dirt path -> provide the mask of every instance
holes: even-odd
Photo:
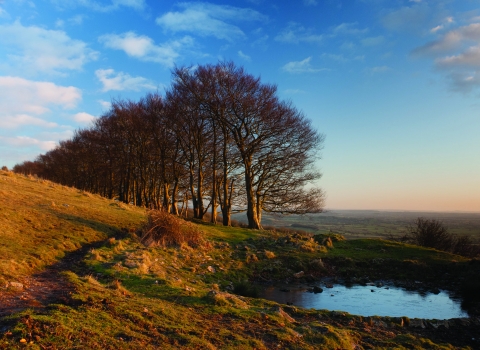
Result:
[[[0,286],[0,318],[4,317],[28,308],[42,309],[52,303],[70,304],[71,300],[71,295],[74,290],[74,288],[61,273],[64,271],[72,271],[78,274],[83,274],[87,273],[87,269],[83,261],[84,257],[90,249],[100,247],[105,241],[100,241],[86,245],[75,251],[67,253],[65,257],[58,262],[48,267],[43,271],[21,279],[14,281],[21,284],[19,285],[14,283],[7,286]]]

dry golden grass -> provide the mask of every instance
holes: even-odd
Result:
[[[95,195],[86,195],[74,189],[59,185],[30,176],[24,176],[5,171],[0,171],[0,279],[18,279],[34,272],[64,256],[66,252],[75,250],[85,244],[104,239],[119,232],[124,228],[138,227],[144,219],[144,210],[137,208],[130,208],[126,211],[110,205],[112,202]]]

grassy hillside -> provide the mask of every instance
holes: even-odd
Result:
[[[179,247],[147,247],[140,243],[136,234],[146,219],[144,210],[125,206],[93,195],[33,178],[26,178],[2,171],[0,180],[0,348],[65,349],[179,349],[390,349],[440,349],[475,348],[472,331],[479,328],[477,319],[450,321],[447,328],[432,320],[425,329],[407,318],[363,317],[336,312],[308,310],[256,298],[252,282],[272,283],[290,281],[313,281],[326,277],[361,281],[367,278],[422,282],[426,289],[447,283],[450,287],[460,285],[466,273],[476,273],[476,262],[446,253],[380,240],[362,240],[342,241],[338,235],[324,241],[325,237],[231,228],[200,223],[189,223],[203,238],[201,244],[192,247],[184,244]],[[302,270],[305,274],[297,279],[292,275]],[[53,291],[46,299],[46,290]]]
[[[53,263],[67,252],[77,249],[87,243],[104,239],[118,232],[123,228],[137,228],[144,217],[144,210],[119,204],[94,195],[31,177],[17,176],[10,172],[0,171],[0,284],[7,279],[19,279],[45,266]]]

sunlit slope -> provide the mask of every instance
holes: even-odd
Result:
[[[121,205],[101,197],[31,177],[26,177],[1,170],[0,175],[0,280],[11,277],[20,277],[30,273],[43,266],[51,264],[64,255],[66,251],[74,250],[86,243],[103,239],[119,231],[123,228],[133,228],[139,226],[144,217],[144,210],[137,208]]]

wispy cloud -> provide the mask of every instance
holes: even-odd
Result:
[[[43,119],[26,114],[19,113],[21,114],[7,115],[2,115],[0,121],[0,127],[7,129],[15,129],[24,126],[32,126],[44,128],[52,128],[60,126],[57,123],[48,121]]]
[[[83,0],[50,0],[60,8],[84,7],[94,11],[101,12],[109,12],[117,10],[123,7],[134,9],[139,11],[145,9],[146,5],[144,0],[119,0],[105,1]]]
[[[413,54],[435,54],[447,52],[454,49],[459,48],[463,43],[467,41],[474,42],[480,42],[480,23],[474,23],[469,25],[458,28],[450,31],[446,33],[438,40],[430,42],[424,45],[413,50]]]
[[[284,90],[284,93],[290,95],[305,94],[306,92],[306,91],[299,89],[288,89]]]
[[[353,22],[355,23],[343,23],[335,27],[334,27],[332,31],[333,35],[355,35],[364,34],[368,32],[368,28],[365,28],[361,29],[357,28],[358,22]]]
[[[106,110],[110,109],[111,105],[111,102],[103,100],[98,100],[97,102],[101,105],[104,110]]]
[[[392,70],[390,67],[386,66],[374,66],[376,67],[371,67],[366,69],[367,72],[373,74],[384,73]]]
[[[307,6],[316,6],[318,3],[318,1],[316,0],[303,0],[303,3]]]
[[[150,37],[142,35],[138,35],[134,32],[130,31],[119,35],[117,34],[109,34],[103,35],[98,39],[108,48],[125,51],[124,52],[129,56],[145,61],[157,62],[165,66],[170,67],[174,65],[175,61],[180,55],[180,51],[193,47],[194,41],[191,37],[187,36],[183,37],[182,39],[170,41],[159,45],[156,45]]]
[[[239,52],[238,50],[238,53],[239,57],[246,61],[250,62],[251,61],[251,57],[250,56],[245,54],[240,50]]]
[[[447,79],[449,82],[452,90],[457,92],[464,93],[469,93],[476,89],[480,87],[480,70],[475,70],[477,71],[472,72],[452,71],[447,74]]]
[[[87,44],[79,40],[71,39],[64,31],[58,30],[49,30],[35,26],[23,26],[18,20],[12,24],[0,25],[0,43],[4,51],[8,53],[10,67],[35,75],[35,72],[59,74],[69,70],[80,70],[87,63],[97,59],[99,53],[87,47]]]
[[[177,4],[182,10],[178,12],[169,12],[157,18],[156,23],[166,30],[173,32],[186,32],[205,37],[210,36],[229,41],[233,41],[247,37],[240,27],[231,23],[232,22],[259,21],[267,18],[255,10],[247,8],[242,8],[226,5],[219,5],[201,2],[197,3],[186,2]]]
[[[290,43],[320,43],[324,39],[323,35],[313,33],[312,30],[306,28],[295,22],[292,22],[281,32],[275,38],[276,41]]]
[[[424,25],[430,11],[429,7],[425,2],[416,1],[410,6],[405,6],[387,13],[381,19],[383,24],[386,28],[390,30],[401,31],[417,31]]]
[[[363,46],[371,47],[374,46],[378,46],[384,43],[385,41],[385,40],[384,36],[378,36],[374,37],[369,37],[365,38],[360,41]]]
[[[130,90],[137,91],[145,89],[156,89],[155,85],[149,80],[143,77],[133,77],[126,73],[122,72],[116,72],[112,69],[100,69],[95,71],[95,75],[103,85],[102,91],[105,92],[113,90],[120,91],[126,90]]]
[[[461,67],[480,67],[480,45],[478,46],[474,46],[470,47],[463,52],[459,54],[436,59],[435,62],[438,67],[442,68]]]
[[[307,57],[307,58],[301,61],[295,61],[289,62],[282,67],[282,71],[283,70],[290,73],[315,73],[323,71],[327,71],[329,69],[323,68],[314,68],[312,67],[310,62],[312,57]]]

